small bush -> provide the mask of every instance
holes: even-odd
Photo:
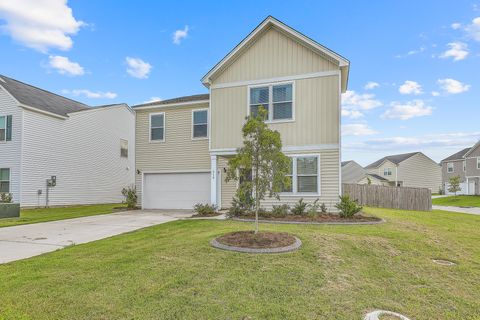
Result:
[[[0,196],[0,203],[11,203],[12,201],[12,195],[9,193],[1,193]]]
[[[291,210],[292,214],[297,215],[303,215],[306,213],[307,205],[308,204],[303,201],[303,198],[301,198],[293,207]]]
[[[125,198],[124,202],[127,206],[127,208],[132,209],[136,208],[138,199],[138,198],[136,190],[136,187],[133,185],[122,189],[122,194]]]
[[[352,200],[349,195],[344,195],[339,197],[341,201],[334,206],[340,211],[340,216],[344,218],[350,218],[362,210],[362,206],[359,206],[357,200]]]
[[[318,212],[320,208],[319,199],[317,198],[313,203],[308,206],[308,210],[307,214],[311,217],[313,217],[317,216]]]
[[[326,214],[327,212],[327,208],[325,204],[326,203],[322,203],[320,206],[320,209],[321,213]]]
[[[282,217],[283,217],[289,214],[290,208],[291,207],[287,204],[283,204],[281,205],[274,205],[272,210],[271,213],[273,216]]]
[[[214,215],[217,211],[218,207],[215,205],[198,203],[194,205],[194,210],[197,214],[201,216],[205,216]]]
[[[228,209],[227,216],[231,218],[234,217],[238,217],[246,214],[251,211],[247,209],[245,205],[242,201],[240,201],[238,197],[234,197],[231,204],[230,208]]]

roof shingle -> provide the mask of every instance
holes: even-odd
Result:
[[[441,162],[449,161],[454,160],[460,160],[464,158],[465,154],[469,151],[470,151],[471,147],[469,147],[464,149],[442,160]]]
[[[376,161],[365,167],[367,169],[375,168],[381,165],[386,160],[390,161],[395,164],[398,164],[419,153],[421,152],[412,152],[414,153],[409,153],[386,156]]]
[[[150,106],[159,106],[169,104],[192,102],[205,100],[209,100],[209,94],[195,94],[197,95],[193,95],[178,97],[166,100],[156,101],[143,104],[141,104],[133,106],[133,108],[143,107]]]

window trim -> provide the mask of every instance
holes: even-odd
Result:
[[[5,127],[3,128],[5,131],[5,135],[3,136],[5,136],[4,140],[0,140],[0,143],[6,143],[7,141],[7,115],[0,115],[0,118],[4,118]]]
[[[447,162],[447,173],[454,173],[454,163],[452,162]],[[451,169],[452,169],[450,172],[450,166],[451,164]]]
[[[384,167],[384,171],[383,175],[386,176],[392,176],[392,168],[390,167],[386,167],[385,169]],[[387,172],[388,169],[388,174],[384,174]]]
[[[209,114],[209,108],[200,108],[198,109],[192,109],[191,116],[191,139],[194,140],[205,140],[209,139],[210,134],[210,130],[209,119],[210,119]],[[194,114],[195,112],[199,112],[202,111],[206,111],[207,113],[207,124],[206,122],[207,128],[207,135],[204,137],[194,137],[194,125],[195,127],[194,120]]]
[[[463,162],[462,160],[463,172],[466,172],[466,160],[464,160]]]
[[[7,169],[9,170],[9,174],[8,179],[9,187],[7,192],[0,192],[0,193],[4,193],[11,194],[11,174],[12,176],[11,168],[5,167],[4,168],[0,168],[0,170],[4,169],[3,170]],[[0,180],[2,182],[8,181],[6,180]]]
[[[157,112],[155,113],[150,113],[149,116],[149,128],[148,132],[149,136],[149,143],[164,143],[166,140],[166,116],[165,112]],[[163,115],[163,139],[161,140],[152,140],[152,131],[151,133],[152,127],[152,116],[156,116],[154,115]]]
[[[480,169],[480,157],[475,158],[477,159],[477,169]]]
[[[126,139],[120,138],[120,158],[124,158],[128,159],[129,157],[129,141]],[[126,156],[122,155],[122,142],[125,141],[126,143],[127,148],[126,149]]]
[[[287,154],[285,155],[292,159],[293,164],[292,169],[292,192],[280,192],[279,195],[281,196],[304,197],[309,197],[307,196],[316,197],[320,197],[321,195],[321,154]],[[297,158],[308,158],[311,157],[317,157],[317,192],[298,192],[298,187]]]
[[[264,122],[270,124],[278,123],[282,123],[295,122],[295,81],[291,81],[273,82],[268,83],[256,84],[247,86],[247,116],[250,116],[250,93],[252,88],[268,87],[269,91],[268,114],[268,119]],[[283,119],[273,120],[273,86],[282,85],[287,84],[292,84],[292,119]]]

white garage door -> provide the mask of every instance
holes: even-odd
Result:
[[[143,208],[148,209],[192,209],[196,203],[210,203],[210,173],[169,173],[155,174],[151,173],[144,175],[143,189]]]

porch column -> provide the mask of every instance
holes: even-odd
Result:
[[[217,181],[218,177],[217,168],[217,156],[215,155],[211,155],[211,185],[210,189],[211,203],[213,205],[217,205],[218,201],[217,200]]]

